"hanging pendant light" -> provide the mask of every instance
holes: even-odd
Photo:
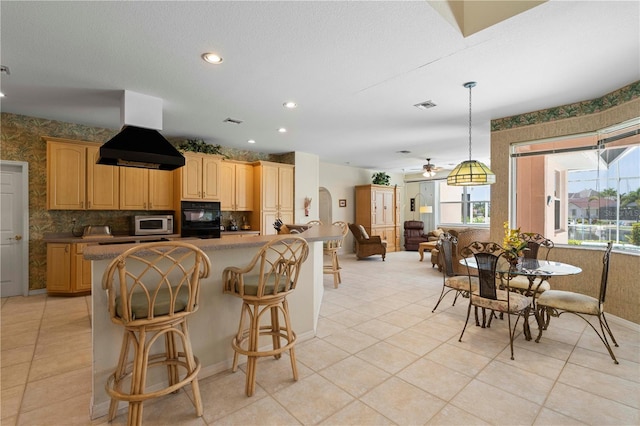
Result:
[[[495,174],[484,164],[478,161],[471,159],[471,132],[472,126],[471,93],[471,89],[476,86],[476,82],[466,82],[463,86],[469,89],[469,160],[464,161],[456,166],[447,177],[447,184],[453,186],[471,186],[492,184],[495,183]]]

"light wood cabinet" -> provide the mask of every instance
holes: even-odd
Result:
[[[252,164],[229,161],[222,161],[220,164],[220,193],[221,211],[252,211],[254,208],[254,169]]]
[[[179,169],[174,172],[178,194],[180,200],[205,201],[220,201],[220,165],[222,157],[217,155],[190,153],[185,153],[185,166]]]
[[[392,187],[372,184],[370,185],[360,185],[355,187],[356,203],[355,223],[363,225],[370,235],[378,235],[382,239],[387,241],[387,251],[390,252],[400,250],[400,228],[399,223],[400,189],[397,187]]]
[[[120,208],[123,210],[174,210],[173,199],[173,173],[169,171],[146,169],[127,167],[120,167]]]
[[[99,146],[87,146],[87,180],[86,184],[87,202],[87,209],[94,210],[115,210],[119,209],[119,167],[95,164],[99,157]]]
[[[95,164],[99,154],[99,144],[87,142],[67,140],[58,138],[43,137],[47,144],[47,208],[54,210],[115,210],[119,209],[118,193],[119,189],[119,180],[118,167]]]
[[[254,214],[252,218],[252,224],[253,229],[259,229],[262,235],[270,235],[277,234],[272,224],[279,218],[284,223],[293,223],[294,219],[294,166],[292,165],[260,161],[254,168],[254,180],[255,184],[254,199],[254,204],[259,211],[259,214]]]
[[[82,243],[47,243],[47,279],[46,286],[48,294],[65,294],[69,295],[80,294],[87,294],[91,292],[92,277],[91,262],[84,259],[83,254],[86,244]]]

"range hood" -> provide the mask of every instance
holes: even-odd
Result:
[[[121,115],[123,125],[120,132],[100,147],[97,164],[165,170],[173,170],[185,165],[185,160],[182,154],[166,139],[160,133],[157,128],[162,126],[162,100],[128,91],[124,91]]]

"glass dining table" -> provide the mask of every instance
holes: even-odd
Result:
[[[535,295],[539,286],[546,280],[553,276],[565,276],[578,274],[582,272],[581,268],[573,265],[561,262],[555,261],[524,258],[515,266],[506,261],[504,258],[500,258],[496,267],[496,273],[506,276],[525,276],[529,281],[529,288],[522,293],[526,296],[531,297],[532,301],[530,309],[525,313],[524,332],[526,340],[532,340],[528,319],[529,314],[531,309],[535,312]],[[475,257],[461,258],[460,263],[471,268],[477,269],[477,265]],[[536,313],[536,319],[539,320]]]

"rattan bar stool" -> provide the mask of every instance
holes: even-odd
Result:
[[[105,388],[111,399],[108,420],[113,420],[116,415],[119,401],[129,401],[128,425],[141,425],[145,400],[173,393],[191,382],[197,417],[202,415],[203,411],[197,376],[201,365],[193,353],[187,323],[187,317],[198,309],[200,279],[209,276],[210,260],[202,250],[188,243],[172,241],[142,244],[127,250],[112,261],[104,273],[102,284],[108,295],[108,306],[112,322],[125,327],[119,360],[114,373],[108,378]],[[148,369],[155,366],[165,367],[168,376],[164,388],[145,392]],[[155,342],[164,340],[164,351],[152,355],[151,350]],[[130,352],[131,347],[133,354],[130,361]]]
[[[338,285],[342,282],[340,272],[341,267],[339,266],[338,252],[342,245],[345,237],[349,229],[346,222],[336,221],[331,225],[340,227],[342,234],[340,239],[326,241],[323,246],[323,254],[330,257],[330,263],[323,265],[323,274],[332,274],[334,281],[334,288],[338,288]]]
[[[308,245],[305,239],[298,235],[286,234],[274,238],[262,248],[245,267],[227,267],[223,272],[224,293],[241,298],[242,302],[241,316],[237,333],[231,342],[234,353],[232,372],[237,372],[239,355],[247,356],[246,379],[245,394],[251,397],[255,391],[256,371],[257,358],[262,357],[273,356],[278,360],[283,352],[289,351],[294,380],[298,379],[294,347],[296,340],[296,335],[292,328],[286,297],[296,288],[301,266],[308,256]],[[272,341],[272,349],[260,350],[267,342],[260,343],[260,336],[270,336]]]

